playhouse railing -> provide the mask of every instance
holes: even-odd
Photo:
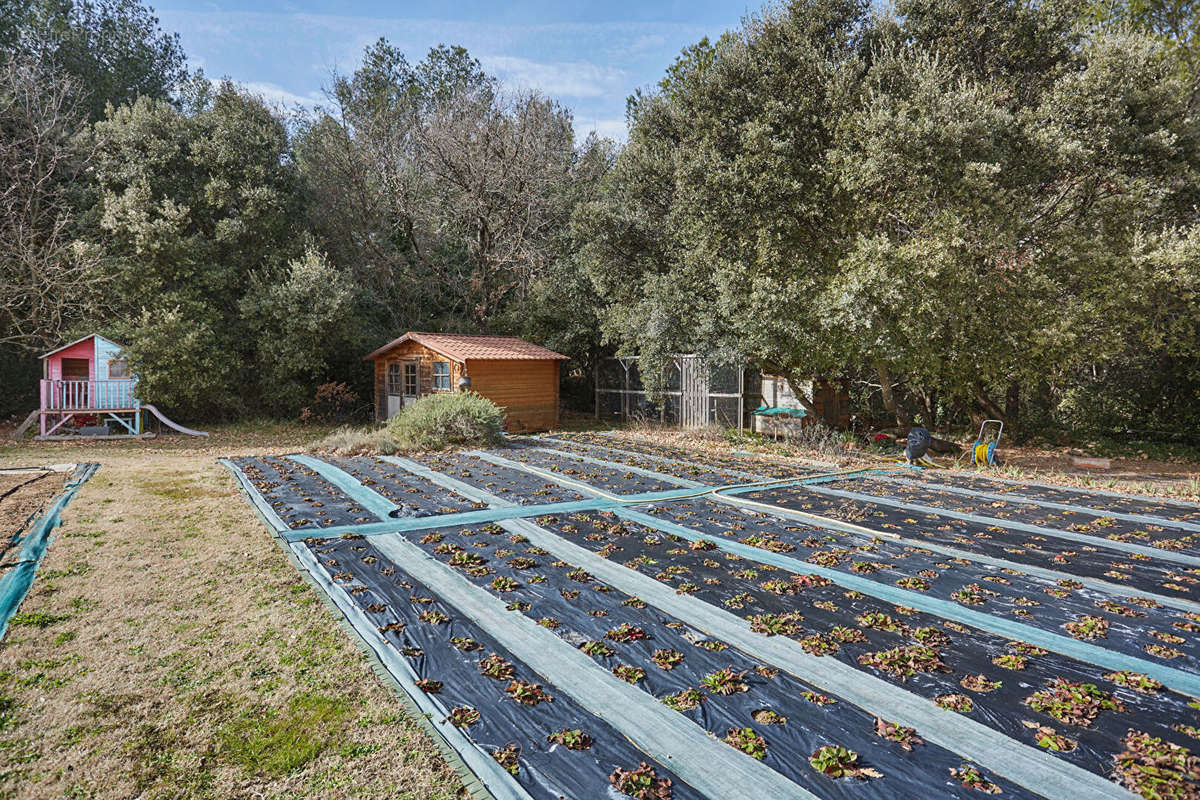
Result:
[[[113,380],[95,381],[73,380],[40,380],[41,408],[45,410],[63,410],[72,411],[134,409],[138,407],[138,402],[134,396],[136,382],[131,380]]]

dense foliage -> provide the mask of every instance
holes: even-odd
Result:
[[[1087,10],[1068,3],[982,3],[969,0],[898,0],[885,15],[853,0],[813,0],[769,8],[735,32],[684,53],[657,92],[633,99],[630,140],[596,200],[578,215],[589,269],[613,303],[605,310],[604,329],[625,351],[641,355],[644,375],[653,376],[664,354],[695,350],[722,362],[756,358],[786,376],[834,372],[874,385],[901,425],[914,417],[935,425],[944,413],[1143,427],[1176,425],[1200,413],[1200,379],[1195,322],[1200,275],[1195,258],[1199,153],[1188,85],[1163,42],[1124,26],[1088,27]]]
[[[656,87],[629,98],[629,142],[576,141],[569,111],[540,93],[507,90],[460,47],[438,46],[416,62],[383,39],[367,48],[358,70],[333,76],[324,108],[287,115],[237,85],[186,74],[181,46],[137,0],[15,0],[0,19],[0,211],[0,378],[33,389],[34,352],[94,329],[127,344],[147,398],[189,418],[300,413],[324,384],[372,396],[360,354],[410,328],[520,334],[572,356],[564,396],[587,404],[587,381],[598,357],[614,352],[639,355],[649,385],[670,353],[697,351],[716,363],[754,362],[793,379],[815,374],[853,378],[863,407],[905,423],[944,425],[998,415],[1025,428],[1174,430],[1200,415],[1200,104],[1196,0],[895,0],[887,7],[858,0],[799,0],[770,5],[730,32],[687,48]],[[26,411],[33,398],[15,394],[4,412]]]

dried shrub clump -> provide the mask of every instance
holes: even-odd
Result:
[[[492,756],[497,763],[508,772],[513,775],[519,774],[519,762],[520,748],[515,744],[510,744],[505,747],[493,751]]]
[[[486,676],[498,680],[511,680],[515,674],[515,670],[512,664],[497,654],[493,653],[488,656],[479,662],[479,668],[481,673]]]

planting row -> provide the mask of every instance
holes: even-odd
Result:
[[[1165,689],[1156,681],[1135,673],[1106,670],[1023,642],[1010,640],[902,606],[895,606],[815,576],[793,573],[719,551],[714,542],[690,542],[648,527],[622,521],[610,512],[582,512],[563,519],[542,518],[539,524],[594,552],[746,619],[752,630],[765,636],[780,635],[796,639],[808,652],[840,660],[996,729],[1016,740],[1042,748],[1095,773],[1109,776],[1127,748],[1126,738],[1131,730],[1184,749],[1194,746],[1200,731],[1200,716],[1187,697]]]
[[[352,498],[313,470],[285,457],[266,456],[262,457],[238,457],[231,460],[243,473],[279,518],[292,529],[333,527],[380,521],[377,517],[364,509]]]
[[[322,460],[345,471],[365,486],[396,504],[399,508],[390,516],[397,517],[418,517],[467,511],[487,506],[483,503],[475,502],[391,463],[378,458],[365,456],[345,457],[325,455]]]
[[[922,481],[943,483],[947,485],[995,494],[1022,496],[1045,501],[1081,506],[1108,512],[1147,515],[1178,521],[1200,523],[1200,508],[1193,504],[1164,499],[1142,498],[1096,492],[1082,489],[1011,483],[959,472],[922,473]]]
[[[519,533],[510,533],[495,523],[462,528],[401,534],[493,596],[589,655],[605,671],[644,690],[743,753],[757,759],[821,797],[844,798],[912,796],[923,787],[938,785],[940,797],[968,797],[973,793],[967,775],[979,775],[979,786],[994,785],[978,769],[946,749],[922,743],[919,733],[875,717],[775,667],[757,661],[598,579],[574,564],[557,559]],[[1029,796],[1017,787],[996,780],[1008,796]],[[866,782],[834,780],[853,776]]]
[[[789,462],[762,457],[732,454],[726,449],[701,450],[660,444],[629,436],[618,437],[592,433],[562,433],[546,438],[547,442],[558,440],[591,446],[610,451],[614,449],[662,458],[668,458],[684,464],[746,472],[768,479],[802,478],[821,471]],[[610,459],[605,455],[597,453],[596,457]]]
[[[460,452],[447,452],[413,456],[412,460],[454,479],[514,503],[532,505],[571,501],[583,499],[584,495],[553,482],[517,469],[495,465],[476,455]]]
[[[638,798],[700,798],[697,793],[625,739],[608,724],[579,706],[570,696],[549,685],[478,626],[468,620],[400,566],[389,561],[363,537],[352,535],[332,540],[310,540],[306,544],[326,572],[370,618],[387,641],[410,665],[418,677],[417,688],[438,698],[447,721],[463,730],[470,739],[499,763],[533,798],[602,797],[610,785]]]
[[[762,478],[759,473],[734,468],[710,466],[660,456],[654,457],[612,447],[584,443],[555,436],[551,437],[544,436],[516,442],[520,445],[550,448],[566,453],[609,461],[617,464],[649,470],[679,478],[698,482],[710,486],[723,486],[742,483]]]
[[[584,483],[596,489],[614,494],[625,495],[673,490],[679,488],[677,483],[657,479],[624,469],[599,465],[530,447],[518,447],[496,452],[496,455],[559,475],[566,479]]]
[[[880,531],[1019,563],[1039,566],[1127,586],[1133,592],[1142,591],[1189,598],[1200,581],[1194,569],[1139,553],[1131,553],[1107,547],[1100,538],[1092,545],[976,522],[899,509],[885,504],[826,496],[801,486],[751,492],[744,497],[760,502],[862,525]]]
[[[1200,554],[1200,534],[1143,522],[1133,522],[1108,516],[1100,517],[1080,511],[1048,508],[1015,500],[998,500],[971,497],[941,489],[910,485],[877,478],[864,477],[824,484],[821,488],[861,493],[926,506],[1094,536],[1101,543],[1106,540],[1139,544],[1164,550],[1194,555]]]
[[[783,520],[765,513],[704,499],[695,499],[639,508],[642,512],[667,523],[680,525],[717,540],[730,539],[823,567],[938,598],[995,615],[1008,614],[1033,627],[1097,643],[1127,654],[1167,661],[1184,669],[1196,669],[1200,662],[1200,614],[1165,607],[1155,601],[1134,595],[1115,595],[1091,589],[1069,576],[1054,581],[1009,568],[993,568],[964,558],[938,553],[899,541],[834,530]]]

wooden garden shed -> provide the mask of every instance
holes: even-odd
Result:
[[[485,335],[409,332],[363,357],[374,362],[375,421],[385,421],[419,398],[429,394],[469,389],[482,395],[505,409],[506,428],[512,431],[548,430],[558,424],[560,363],[568,357],[516,337]]]

